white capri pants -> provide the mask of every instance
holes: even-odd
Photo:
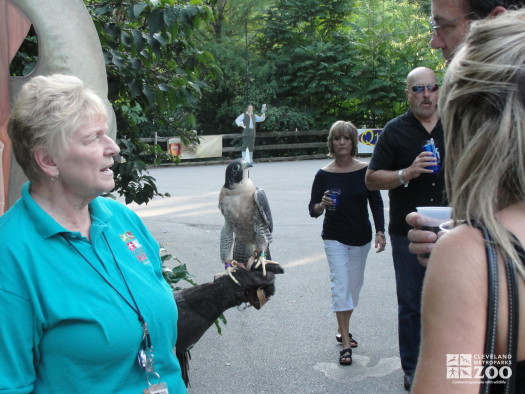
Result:
[[[371,247],[371,242],[361,246],[352,246],[346,245],[334,240],[323,240],[330,271],[330,275],[332,299],[332,311],[336,312],[352,310],[357,306],[360,292],[364,281],[364,274],[367,256]]]

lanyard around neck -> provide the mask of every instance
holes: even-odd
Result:
[[[91,268],[115,291],[118,295],[137,315],[138,319],[142,326],[146,324],[145,320],[126,280],[115,256],[104,233],[102,233],[108,248],[112,256],[116,266],[121,276],[124,283],[133,303],[133,305],[122,295],[104,275],[100,272],[72,242],[63,234],[61,235],[64,239]]]
[[[142,337],[141,346],[137,356],[137,361],[141,369],[147,373],[148,385],[149,383],[150,376],[156,376],[160,380],[160,375],[155,371],[154,364],[153,346],[152,344],[148,326],[133,295],[109,243],[103,231],[102,234],[113,259],[115,264],[120,274],[133,303],[133,306],[111,283],[64,234],[61,234],[65,241],[76,251],[78,255],[82,257],[88,264],[118,295],[136,314],[141,325],[142,331]]]

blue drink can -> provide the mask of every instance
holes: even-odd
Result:
[[[439,149],[436,147],[433,139],[431,139],[426,142],[426,144],[422,146],[422,150],[424,151],[431,152],[433,156],[437,159],[437,161],[435,165],[428,166],[425,168],[432,170],[434,174],[437,174],[441,169],[441,164],[439,152]]]

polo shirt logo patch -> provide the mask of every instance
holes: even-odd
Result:
[[[149,264],[150,262],[144,250],[144,249],[140,243],[131,232],[127,232],[120,235],[121,240],[125,243],[128,248],[134,255],[138,261],[144,264]]]

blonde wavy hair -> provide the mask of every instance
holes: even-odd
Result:
[[[525,273],[508,232],[495,217],[497,212],[515,203],[525,202],[525,8],[517,11],[511,11],[494,18],[473,22],[463,45],[455,56],[446,73],[439,102],[446,143],[446,169],[445,179],[448,196],[455,219],[465,219],[470,223],[477,218],[487,226],[501,252],[510,257],[524,278]]]
[[[333,144],[334,140],[342,136],[348,138],[352,141],[351,156],[354,157],[357,155],[358,143],[357,128],[352,122],[348,121],[339,120],[332,124],[327,139],[328,153],[328,157],[331,158],[335,157],[334,153]]]

